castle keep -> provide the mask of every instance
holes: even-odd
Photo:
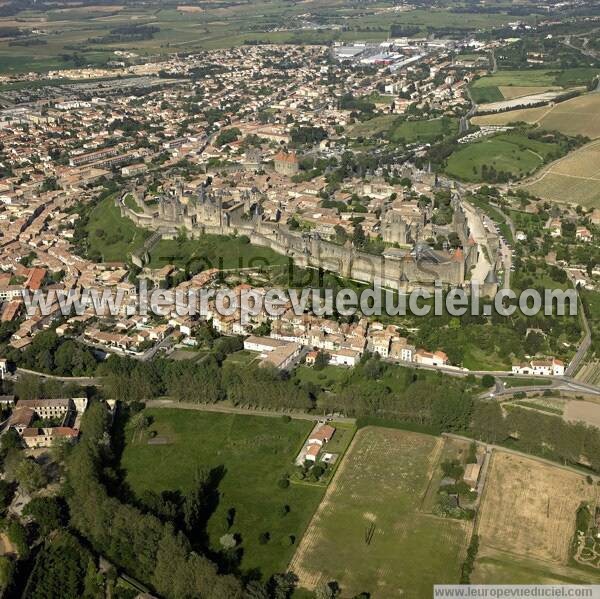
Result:
[[[136,202],[137,210],[129,208],[122,199],[117,201],[122,215],[132,220],[136,225],[156,231],[154,238],[174,238],[183,228],[191,239],[206,234],[231,235],[246,235],[252,244],[269,248],[290,258],[297,266],[319,268],[359,281],[407,292],[415,288],[433,286],[436,280],[447,286],[460,287],[468,280],[470,270],[477,262],[478,246],[470,237],[466,216],[458,198],[453,199],[454,217],[448,228],[458,235],[463,247],[455,250],[433,250],[419,238],[419,232],[423,225],[422,218],[415,213],[412,218],[403,219],[402,212],[397,211],[384,217],[382,224],[383,239],[392,243],[409,244],[406,248],[389,247],[380,256],[357,250],[348,240],[343,246],[325,239],[316,232],[292,230],[284,223],[265,219],[261,207],[261,194],[257,191],[241,191],[235,195],[225,190],[214,192],[203,186],[194,191],[185,190],[180,183],[148,205],[139,194],[128,194]]]

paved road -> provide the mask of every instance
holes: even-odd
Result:
[[[470,125],[469,119],[474,116],[477,110],[478,106],[474,101],[467,85],[466,90],[467,96],[471,104],[471,107],[465,116],[461,117],[460,121],[459,130],[459,134],[467,133],[469,131]]]
[[[127,357],[144,362],[153,358],[160,349],[168,347],[172,341],[173,336],[172,333],[168,335],[161,341],[141,354],[137,353],[130,353],[117,348],[107,348],[106,346],[95,343],[87,339],[82,335],[76,338],[76,340],[85,345],[107,355],[114,354],[123,357]]]
[[[490,55],[492,63],[492,74],[495,74],[498,70],[497,60],[496,57],[495,53],[495,49],[491,48]]]
[[[243,408],[231,406],[226,406],[218,404],[201,404],[181,402],[167,399],[148,400],[145,405],[150,408],[169,408],[234,414],[253,415],[278,418],[285,416],[289,416],[293,419],[312,421],[316,421],[326,417],[320,414],[303,412],[287,411],[264,410],[252,408]],[[329,416],[336,421],[341,422],[355,423],[356,419],[342,416]]]
[[[443,437],[453,438],[470,442],[475,440],[478,444],[483,445],[488,449],[497,450],[521,457],[527,458],[533,460],[581,475],[589,474],[581,469],[563,464],[530,454],[507,448],[503,446],[482,442],[471,438],[453,434],[451,433],[442,433]],[[600,481],[600,477],[596,475],[590,474],[594,482]]]
[[[584,337],[575,355],[566,370],[565,374],[570,377],[575,375],[583,361],[591,345],[592,340],[591,337],[591,332],[579,293],[578,294],[578,299],[579,311],[584,331]],[[573,286],[577,289],[573,280],[569,277]]]
[[[486,391],[479,396],[483,399],[488,398],[512,397],[515,393],[524,392],[526,393],[543,392],[547,390],[564,391],[570,393],[588,394],[600,396],[600,388],[579,383],[570,379],[564,379],[558,378],[550,381],[550,384],[515,387],[508,387],[501,381],[497,381],[493,389]]]
[[[93,377],[70,377],[53,375],[42,373],[27,369],[21,368],[17,368],[15,373],[22,375],[33,375],[45,379],[87,385],[96,386],[100,384],[100,379]]]
[[[490,375],[497,377],[507,378],[513,375],[508,371],[503,371],[469,370],[461,368],[449,366],[432,366],[407,362],[385,358],[384,361],[419,370],[429,370],[438,371],[451,376],[464,377],[471,375],[479,376]],[[600,395],[600,386],[593,385],[576,381],[570,377],[566,376],[547,376],[542,378],[562,386],[570,391],[590,393],[596,395]],[[535,378],[535,375],[521,375],[521,378]],[[488,396],[495,391],[493,390],[485,392],[484,396]],[[541,389],[549,389],[549,384],[544,387],[540,386]],[[529,390],[534,390],[538,387],[528,387]],[[513,387],[510,392],[515,392]]]
[[[488,236],[484,223],[484,219],[490,218],[485,215],[482,216],[482,212],[476,209],[466,201],[462,201],[462,205],[464,208],[470,233],[479,246],[487,250],[480,252],[475,267],[471,273],[471,282],[483,285],[489,272],[494,266],[496,258],[492,253],[487,240]],[[491,259],[494,264],[490,263]]]
[[[577,46],[571,43],[571,35],[567,35],[562,41],[562,43],[570,48],[578,51],[586,56],[594,59],[598,59],[600,57],[600,53],[597,52],[588,48],[589,38],[584,37],[584,42],[583,46]],[[578,35],[574,37],[579,37]]]

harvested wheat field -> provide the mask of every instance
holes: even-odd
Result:
[[[509,111],[501,113],[479,116],[472,119],[473,123],[477,125],[505,125],[509,123],[521,121],[532,124],[537,124],[541,127],[548,130],[557,130],[567,135],[580,135],[595,139],[600,137],[600,93],[592,93],[570,99],[553,105]]]
[[[472,117],[471,122],[476,125],[495,125],[502,126],[510,123],[523,122],[531,124],[536,124],[549,110],[548,106],[534,108],[513,110],[509,111]]]
[[[480,547],[473,580],[480,583],[504,583],[512,575],[522,581],[543,582],[550,580],[579,580],[580,570],[569,565],[570,550],[575,530],[576,511],[583,501],[595,502],[598,495],[598,486],[586,483],[586,476],[530,458],[501,451],[495,451],[491,459],[478,524]]]
[[[585,423],[593,426],[600,427],[600,404],[588,401],[576,400],[567,401],[563,416],[565,420],[573,422],[585,422]]]
[[[369,427],[358,432],[306,532],[290,565],[290,569],[299,576],[301,587],[312,590],[322,581],[338,581],[344,598],[368,591],[373,598],[389,598],[393,597],[416,598],[431,596],[433,583],[458,583],[471,526],[468,522],[441,518],[419,511],[427,486],[442,453],[443,441],[437,437],[398,430]]]
[[[579,371],[574,378],[578,381],[594,385],[600,385],[600,360],[592,360],[594,361],[587,362]]]
[[[578,149],[559,160],[551,164],[537,177],[533,181],[525,182],[520,186],[533,194],[546,200],[562,203],[577,204],[588,207],[600,207],[600,141],[597,140]]]
[[[550,91],[559,91],[563,88],[554,87],[550,86],[546,87],[522,86],[512,86],[497,86],[504,99],[508,100]]]

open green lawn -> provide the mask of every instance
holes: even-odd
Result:
[[[248,365],[253,362],[257,360],[260,355],[255,352],[245,350],[241,350],[228,355],[227,356],[224,362],[242,365]]]
[[[389,139],[394,142],[399,142],[403,141],[407,143],[420,142],[429,142],[446,135],[458,132],[458,119],[446,117],[437,118],[437,119],[413,121],[404,121],[390,131],[389,135]]]
[[[167,264],[172,264],[179,267],[185,267],[195,263],[201,264],[204,269],[212,268],[231,269],[252,267],[257,268],[275,265],[284,265],[288,263],[288,259],[268,248],[253,245],[249,244],[247,238],[212,235],[204,235],[198,239],[181,241],[175,240],[162,240],[151,250],[151,260],[149,266],[153,268],[159,268]]]
[[[335,384],[346,380],[350,373],[349,369],[345,367],[329,365],[320,370],[318,370],[313,367],[304,365],[298,367],[295,372],[295,378],[303,382],[310,382],[321,388],[327,389],[331,389]]]
[[[508,377],[502,379],[506,387],[510,388],[531,386],[550,385],[551,381],[545,379],[540,377],[534,378],[528,378]]]
[[[124,199],[124,203],[126,207],[133,211],[137,213],[142,213],[143,209],[138,205],[131,194],[127,194]]]
[[[482,172],[484,164],[488,169],[492,168],[498,173],[503,172],[508,173],[511,178],[520,178],[534,171],[543,165],[545,160],[560,148],[557,144],[531,140],[519,133],[506,133],[483,139],[474,143],[463,145],[451,154],[447,162],[446,171],[449,175],[465,181],[474,182],[479,182],[483,180]]]
[[[357,123],[349,131],[349,135],[354,138],[359,137],[370,137],[381,132],[390,130],[393,124],[398,119],[397,115],[381,115],[366,121]]]
[[[509,356],[502,356],[497,353],[492,353],[486,352],[475,346],[470,345],[465,348],[465,351],[462,365],[470,370],[502,370],[509,369],[511,365]]]
[[[351,392],[355,396],[367,396],[378,387],[399,395],[410,394],[412,385],[417,379],[422,383],[434,385],[443,385],[447,389],[460,390],[464,392],[477,383],[467,382],[461,378],[447,376],[435,371],[421,370],[417,373],[411,368],[393,364],[388,364],[384,372],[376,379],[367,378],[360,367],[351,368],[339,367],[330,365],[321,370],[316,370],[312,367],[300,366],[296,369],[294,377],[301,382],[310,382],[325,390],[337,393]]]
[[[151,250],[151,260],[149,264],[150,268],[160,268],[168,263],[179,267],[200,266],[202,270],[210,268],[232,269],[253,267],[258,268],[273,265],[287,265],[287,258],[267,248],[251,245],[246,237],[235,237],[212,235],[204,235],[198,240],[162,240]],[[103,261],[126,261],[131,252],[142,247],[144,241],[151,235],[151,231],[139,228],[130,220],[122,217],[119,209],[114,202],[114,196],[110,196],[99,203],[92,211],[86,228],[88,232],[88,255],[99,255]]]
[[[395,143],[431,142],[444,136],[458,132],[458,119],[447,117],[425,120],[404,121],[396,115],[382,115],[356,125],[349,131],[352,138],[363,137],[368,138],[383,132],[386,138]]]
[[[282,490],[277,481],[294,470],[293,461],[313,425],[311,421],[295,420],[288,422],[278,418],[225,414],[176,409],[152,409],[145,412],[154,420],[149,428],[168,440],[168,445],[148,445],[146,440],[132,442],[132,431],[127,431],[127,442],[120,465],[126,472],[126,481],[137,496],[148,490],[159,492],[166,490],[189,491],[197,468],[224,468],[224,475],[218,487],[219,503],[208,525],[210,544],[219,551],[219,538],[227,532],[240,534],[244,551],[241,566],[244,571],[257,569],[266,577],[285,570],[306,527],[324,492],[324,487],[295,483]],[[235,517],[231,529],[227,528],[226,517],[229,508],[235,508]],[[265,544],[259,543],[259,534],[269,532],[270,540]],[[289,513],[282,517],[281,510],[284,505],[291,507]]]
[[[468,540],[470,525],[463,521],[441,518],[421,511],[423,500],[443,443],[440,438],[405,431],[368,427],[358,431],[350,448],[293,559],[290,567],[299,577],[301,586],[312,590],[321,581],[335,580],[341,586],[341,597],[351,597],[365,591],[375,599],[401,596],[407,599],[431,596],[433,583],[458,583],[466,544]]]
[[[362,99],[376,104],[387,105],[391,105],[391,104],[395,96],[381,94],[377,92],[374,92],[369,95],[363,96]]]
[[[150,236],[151,232],[139,228],[130,220],[122,217],[119,209],[114,202],[114,195],[103,200],[92,210],[86,229],[88,233],[88,255],[99,255],[104,262],[118,261],[123,262],[127,260],[129,254],[142,246],[145,239]]]

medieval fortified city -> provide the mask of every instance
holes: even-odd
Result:
[[[195,0],[185,5],[166,1],[6,0],[0,9],[0,598],[47,599],[420,599],[434,597],[600,597],[600,6],[593,0]],[[201,296],[202,311],[182,310],[181,297]],[[358,298],[349,310],[339,298]]]

